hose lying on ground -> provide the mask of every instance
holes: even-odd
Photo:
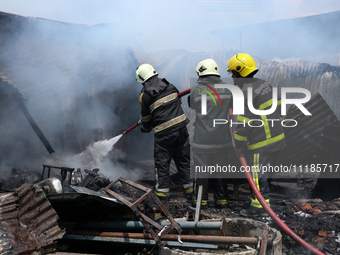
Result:
[[[245,171],[245,174],[248,182],[254,194],[263,207],[270,216],[280,227],[283,230],[297,242],[303,246],[305,248],[314,254],[321,255],[325,255],[325,254],[318,250],[308,243],[301,238],[284,223],[276,214],[267,203],[258,189],[254,181],[250,172]],[[243,152],[241,152],[239,158],[241,165],[247,169],[247,163],[245,158]],[[229,116],[233,116],[233,114],[232,109],[229,109],[229,113],[228,111]],[[235,131],[233,128],[233,139]]]

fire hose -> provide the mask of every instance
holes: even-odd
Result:
[[[284,223],[276,214],[267,203],[260,192],[255,183],[250,172],[245,171],[245,174],[248,182],[254,194],[257,198],[263,207],[270,216],[275,222],[275,223],[279,225],[282,230],[283,230],[297,242],[305,248],[314,254],[321,255],[325,255],[325,254],[318,250],[308,243],[301,238]],[[246,169],[248,169],[248,166],[242,150],[239,156],[239,158],[242,166]],[[232,109],[229,109],[228,115],[232,117],[233,113]],[[233,127],[233,139],[236,131],[234,125]]]
[[[257,198],[263,207],[270,216],[280,228],[297,242],[309,251],[317,255],[326,255],[318,250],[308,243],[301,238],[282,221],[271,208],[267,203],[258,189],[254,181],[250,172],[245,171],[246,178],[254,194]],[[242,151],[240,152],[239,159],[241,164],[245,169],[249,169],[244,155]],[[142,123],[139,121],[131,127],[129,129],[125,130],[123,134],[125,134],[129,132]],[[178,97],[181,97],[190,93],[191,88],[178,93]],[[232,109],[229,109],[228,115],[233,117],[233,113]],[[233,124],[233,139],[235,134],[235,127]]]

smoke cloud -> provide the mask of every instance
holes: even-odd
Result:
[[[228,29],[272,21],[302,17],[340,10],[340,3],[336,0],[326,0],[321,2],[316,0],[292,0],[282,1],[274,0],[252,1],[245,0],[235,1],[193,0],[179,1],[181,0],[167,1],[148,0],[140,2],[132,0],[122,1],[116,1],[100,0],[96,1],[88,0],[75,0],[71,1],[63,0],[49,2],[38,0],[33,0],[29,2],[22,0],[1,0],[1,7],[2,11],[33,17],[39,17],[53,20],[93,26],[98,24],[109,23],[118,28],[119,32],[125,35],[120,45],[128,45],[136,50],[151,53],[171,49],[183,49],[193,52],[213,52],[217,50],[232,49],[236,50],[240,48],[239,40],[236,45],[228,40],[221,40],[215,36],[210,34],[210,31]],[[296,31],[287,27],[278,27],[277,30],[288,29],[288,36],[292,34],[297,35]],[[229,33],[230,38],[239,38],[239,33]],[[257,38],[261,38],[261,34],[257,34]]]
[[[194,70],[198,62],[206,58],[212,58],[219,64],[222,77],[229,77],[226,71],[227,60],[236,52],[245,51],[257,58],[279,60],[294,57],[305,57],[311,54],[334,54],[333,49],[338,49],[338,34],[327,24],[336,24],[338,13],[323,16],[321,23],[312,19],[284,21],[268,24],[263,22],[313,15],[340,9],[340,4],[333,0],[323,1],[321,10],[319,1],[278,1],[274,0],[260,1],[169,1],[165,2],[155,1],[140,2],[132,1],[91,1],[87,0],[77,1],[24,1],[2,1],[2,10],[31,18],[8,14],[0,15],[0,78],[16,85],[27,99],[25,104],[55,150],[55,154],[49,155],[27,122],[14,101],[8,98],[5,90],[1,95],[0,129],[1,139],[1,170],[6,172],[16,165],[39,170],[43,164],[54,164],[77,168],[90,168],[85,164],[71,158],[86,150],[87,146],[98,140],[109,139],[121,133],[138,121],[140,111],[138,100],[141,85],[135,83],[135,69],[141,63],[149,62],[154,65],[160,76],[166,78],[181,90],[189,88],[190,78],[195,78]],[[152,159],[153,149],[153,134],[142,134],[136,129],[116,144],[114,151],[122,159],[127,152],[130,158]],[[124,173],[123,167],[106,164],[103,168],[110,174],[114,172]]]
[[[135,70],[139,64],[132,54],[130,49],[119,41],[120,37],[114,28],[101,26],[95,28],[42,20],[31,19],[7,14],[0,20],[2,29],[1,46],[1,71],[3,80],[15,85],[8,85],[2,92],[0,133],[1,133],[1,168],[3,172],[8,172],[14,166],[21,168],[29,168],[40,172],[43,164],[85,169],[98,168],[106,175],[112,178],[121,175],[125,177],[132,176],[119,161],[123,159],[126,153],[133,155],[133,150],[128,150],[126,143],[131,139],[136,140],[136,135],[132,134],[125,138],[114,150],[116,159],[112,160],[113,155],[103,156],[101,161],[90,161],[78,160],[72,157],[79,154],[95,141],[113,138],[138,121],[140,111],[138,103],[139,92],[141,87],[136,85],[135,76]],[[26,99],[25,105],[57,153],[49,155],[30,126],[14,100],[9,95],[14,86],[18,87]]]

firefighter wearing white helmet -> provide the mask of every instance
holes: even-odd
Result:
[[[248,165],[251,166],[253,178],[257,187],[270,207],[268,177],[266,172],[261,172],[261,167],[275,164],[275,159],[282,148],[286,145],[284,132],[280,122],[274,123],[269,122],[270,119],[281,119],[280,106],[271,115],[255,115],[249,109],[248,104],[246,99],[244,107],[244,114],[236,116],[238,122],[250,123],[255,121],[263,123],[263,125],[255,127],[251,125],[237,125],[235,136],[236,155],[239,156],[241,151],[245,148],[246,152]],[[233,56],[228,62],[228,67],[227,71],[232,73],[232,77],[235,85],[239,86],[242,90],[246,98],[248,98],[247,93],[248,88],[252,88],[252,103],[254,108],[258,110],[266,110],[272,107],[272,87],[267,81],[253,77],[258,71],[255,60],[248,54],[244,53],[240,53]],[[247,217],[266,216],[267,214],[257,198],[252,194],[250,201],[250,207],[241,211],[240,214]],[[281,104],[279,99],[278,104]]]
[[[142,126],[141,131],[144,133],[154,130],[154,150],[155,172],[155,193],[162,201],[168,201],[170,196],[170,176],[169,169],[172,158],[176,165],[180,178],[182,182],[185,196],[191,200],[193,189],[193,184],[190,178],[190,157],[189,136],[188,131],[186,126],[189,121],[185,115],[181,105],[181,100],[177,95],[179,92],[176,87],[165,79],[158,78],[158,74],[150,64],[141,64],[136,71],[136,80],[144,86],[139,100],[141,107],[141,118]]]
[[[231,93],[228,89],[218,88],[218,95],[214,93],[215,85],[223,83],[220,77],[219,69],[217,63],[212,59],[206,59],[199,62],[195,70],[198,76],[198,81],[192,88],[188,101],[189,105],[196,113],[194,126],[193,141],[191,145],[192,151],[194,168],[205,166],[226,166],[231,163],[228,160],[228,152],[232,152],[231,134],[230,129],[223,125],[216,125],[216,128],[212,124],[215,119],[227,119],[227,114],[230,107],[232,98]],[[203,191],[201,205],[203,208],[208,206],[208,198],[209,186],[213,188],[215,207],[220,208],[228,207],[227,190],[226,176],[225,173],[212,173],[214,174],[195,172],[196,186],[195,194],[198,194],[198,187],[202,185]],[[202,94],[207,94],[206,101],[206,114],[202,114]],[[197,201],[194,199],[192,204],[196,205]],[[214,98],[210,97],[207,92],[209,92]]]
[[[212,59],[206,59],[200,62],[199,62],[196,68],[196,72],[199,77],[210,75],[215,75],[220,76],[219,71],[219,69],[217,63]]]
[[[149,64],[143,64],[139,66],[136,71],[136,81],[142,83],[143,83],[150,78],[158,74],[154,68]]]

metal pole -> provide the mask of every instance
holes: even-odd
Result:
[[[203,185],[200,185],[198,191],[196,207],[195,216],[195,223],[197,224],[199,222],[201,209],[202,198],[203,190]]]
[[[88,222],[76,224],[75,228],[80,229],[96,229],[105,230],[126,229],[132,229],[136,230],[145,228],[143,224],[139,221],[94,221],[92,222]],[[178,223],[182,229],[219,229],[223,226],[221,221],[213,221],[205,222],[199,221],[197,224],[193,221],[188,221],[186,222],[178,222]],[[170,223],[164,222],[156,222],[163,227],[166,226],[170,225]],[[64,223],[68,225],[73,223],[67,222]],[[60,222],[60,225],[64,225],[63,222]]]
[[[96,236],[74,235],[70,235],[68,234],[63,236],[63,239],[84,240],[82,241],[103,241],[117,243],[133,244],[148,245],[155,245],[156,243],[154,240],[138,239],[119,238],[115,237],[106,237]],[[195,248],[212,249],[218,249],[218,245],[211,244],[193,243],[181,243],[177,241],[169,241],[164,243],[166,246],[179,247]]]
[[[267,250],[268,238],[268,229],[264,229],[264,230],[261,236],[262,240],[261,242],[261,246],[260,250],[259,255],[266,255]]]
[[[214,236],[192,235],[181,235],[180,237],[182,242],[192,242],[220,244],[238,244],[255,245],[258,243],[258,239],[253,237],[240,237],[218,236]],[[142,233],[135,233],[113,232],[100,232],[78,231],[74,231],[73,234],[83,236],[109,237],[119,238],[132,239],[146,239],[151,240],[154,238],[150,234]],[[162,241],[178,241],[178,235],[171,234],[167,234],[162,237]]]

